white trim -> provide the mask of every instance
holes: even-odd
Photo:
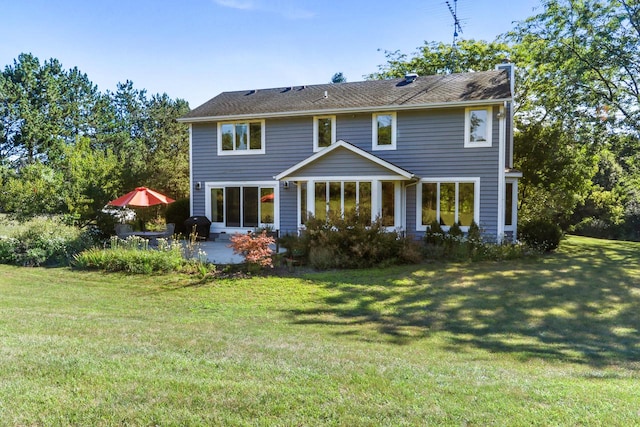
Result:
[[[513,232],[513,237],[512,241],[514,242],[517,240],[518,224],[518,179],[511,179],[507,178],[505,185],[505,189],[507,184],[512,184],[512,224],[509,226],[505,225],[505,232]]]
[[[499,129],[498,152],[498,184],[497,199],[498,203],[497,220],[497,240],[499,244],[504,239],[505,226],[505,192],[506,188],[505,181],[506,144],[506,126],[505,107],[501,106],[499,110]]]
[[[325,115],[321,116],[313,116],[313,152],[317,152],[323,149],[329,147],[319,147],[319,136],[318,132],[319,130],[318,121],[322,119],[330,119],[331,123],[331,137],[330,146],[336,142],[336,115]]]
[[[216,188],[237,187],[245,187],[274,188],[274,218],[273,227],[276,231],[280,229],[280,181],[209,181],[204,183],[203,188],[205,192],[205,216],[211,221],[211,189]],[[226,227],[225,222],[221,223],[216,223],[212,222],[211,227],[211,231],[230,233],[251,231],[257,227]]]
[[[372,223],[378,216],[382,214],[382,181],[392,182],[394,186],[394,225],[385,227],[390,231],[403,228],[405,212],[406,212],[406,201],[403,197],[403,189],[401,185],[401,180],[391,179],[388,177],[377,177],[373,180],[368,177],[357,176],[339,177],[334,176],[330,177],[316,177],[306,180],[299,180],[305,182],[307,186],[307,212],[315,216],[315,183],[333,183],[337,182],[341,183],[341,207],[344,213],[344,182],[356,182],[358,185],[356,200],[359,201],[359,184],[368,182],[371,186],[371,219]],[[297,201],[297,220],[298,227],[302,227],[301,220],[301,186],[298,184]],[[325,200],[328,200],[329,194],[329,184],[326,188]]]
[[[416,193],[416,231],[426,231],[428,226],[422,224],[422,183],[434,183],[438,184],[437,188],[436,207],[436,217],[440,217],[440,183],[452,183],[456,184],[455,189],[456,198],[455,217],[458,218],[458,192],[460,183],[474,183],[474,222],[479,225],[480,223],[480,185],[481,181],[480,177],[445,177],[437,178],[421,178],[417,184]],[[462,231],[468,231],[468,226],[461,226]],[[450,228],[447,226],[443,226],[443,230],[447,231]]]
[[[513,97],[490,100],[434,103],[406,105],[391,105],[364,107],[360,107],[319,110],[298,110],[282,112],[261,113],[225,115],[210,116],[191,118],[178,118],[177,121],[187,123],[227,120],[265,119],[270,118],[322,115],[329,115],[345,113],[364,113],[393,110],[397,111],[406,110],[434,109],[463,107],[472,106],[483,106],[499,104],[505,101],[512,101]]]
[[[193,177],[193,134],[192,123],[189,123],[188,129],[189,131],[189,176],[190,188],[189,193],[190,199],[189,203],[190,211],[190,216],[194,216],[194,211],[195,185]]]
[[[334,180],[349,181],[359,181],[366,180],[370,181],[374,180],[397,181],[408,181],[406,177],[399,175],[357,175],[325,176],[318,175],[310,176],[295,176],[288,176],[282,180],[290,181],[306,181],[313,180],[318,181],[327,180],[336,181]]]
[[[266,152],[266,129],[265,120],[255,119],[257,120],[245,120],[223,121],[219,121],[217,124],[217,152],[218,156],[254,155],[265,154]],[[233,125],[242,124],[246,124],[247,126],[248,145],[246,150],[236,150],[235,145],[235,141],[233,142],[234,146],[233,150],[222,150],[222,126],[228,124]],[[260,123],[261,127],[261,147],[259,150],[250,148],[251,141],[250,140],[250,123]],[[234,133],[235,131],[235,125],[234,127]]]
[[[330,146],[314,154],[286,170],[275,176],[274,179],[279,180],[305,180],[308,178],[300,177],[296,177],[291,174],[335,150],[339,148],[344,148],[356,154],[397,174],[401,180],[408,180],[414,178],[413,174],[390,163],[355,146],[342,140],[340,140]],[[384,179],[392,180],[396,178],[393,177],[385,177]],[[326,177],[319,177],[324,179]],[[317,176],[312,179],[318,178]]]
[[[493,106],[481,107],[483,108],[475,107],[469,107],[465,108],[465,118],[464,141],[464,148],[479,148],[490,147],[492,146],[493,122],[492,118],[493,112]],[[470,142],[470,115],[472,111],[480,111],[483,110],[487,112],[486,134],[486,141],[476,142]]]
[[[382,112],[378,113],[372,113],[372,151],[396,150],[397,146],[397,112]],[[391,116],[391,145],[378,145],[378,116]]]
[[[515,238],[515,234],[517,231],[517,190],[518,182],[517,180],[507,179],[505,183],[505,203],[507,194],[506,189],[506,185],[511,184],[512,186],[512,207],[511,205],[512,212],[511,225],[504,225],[504,230],[505,232],[509,231],[514,233],[514,240]],[[506,221],[506,215],[505,217],[505,223]],[[506,202],[505,207],[506,209]]]

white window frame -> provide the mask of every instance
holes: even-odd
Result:
[[[518,210],[517,211],[518,199],[518,179],[506,179],[505,186],[505,207],[506,205],[506,185],[511,183],[512,187],[512,203],[511,210],[512,216],[511,221],[511,225],[506,225],[506,216],[505,219],[504,232],[511,232],[515,234],[517,232]]]
[[[315,216],[315,182],[328,183],[335,182],[341,182],[343,188],[344,182],[355,182],[360,183],[367,182],[371,184],[371,222],[375,221],[378,216],[382,214],[382,181],[390,181],[394,183],[394,226],[384,227],[390,231],[403,229],[404,207],[402,203],[403,198],[401,181],[399,181],[393,177],[375,176],[364,176],[360,177],[346,176],[336,176],[332,177],[322,177],[321,179],[309,177],[302,177],[298,179],[299,183],[303,181],[307,184],[307,212]],[[297,220],[299,229],[304,229],[302,222],[300,209],[301,203],[301,186],[298,184],[297,197],[298,202],[297,209]],[[344,192],[342,187],[341,191],[341,206],[344,210]],[[359,201],[359,190],[358,192],[357,201]]]
[[[479,106],[477,107],[469,107],[465,109],[465,122],[464,145],[465,148],[469,148],[492,147],[493,122],[493,109],[490,105],[485,107]],[[470,141],[471,134],[470,130],[471,120],[471,111],[479,111],[483,110],[487,112],[487,119],[486,128],[487,130],[486,141],[476,142],[478,141]]]
[[[440,184],[445,183],[455,183],[455,196],[456,200],[455,213],[455,221],[458,222],[459,184],[470,183],[474,183],[474,222],[479,225],[480,217],[480,177],[475,177],[471,178],[465,177],[456,177],[450,178],[447,177],[443,178],[425,178],[420,180],[417,185],[416,194],[416,231],[427,231],[428,225],[422,223],[422,183],[438,183],[436,201],[437,201],[436,212],[436,217],[440,219]],[[470,226],[460,226],[462,231],[467,232]],[[442,226],[444,231],[448,231],[451,226]]]
[[[380,113],[374,113],[372,116],[372,150],[375,151],[392,150],[396,150],[397,136],[397,112],[382,112]],[[378,145],[378,116],[391,116],[391,145]]]
[[[266,131],[265,120],[239,120],[237,121],[226,121],[217,123],[217,152],[218,156],[239,155],[243,155],[266,154]],[[237,150],[235,146],[235,126],[239,124],[247,124],[248,146],[246,150]],[[232,150],[223,150],[222,145],[222,125],[234,125],[234,144]],[[250,139],[250,127],[251,123],[260,123],[261,127],[261,149],[250,149],[251,142]]]
[[[319,130],[319,120],[324,119],[331,119],[331,144],[334,144],[336,141],[336,115],[325,115],[323,116],[313,116],[313,151],[316,152],[328,147],[320,147],[319,144],[318,132]]]
[[[259,222],[258,227],[262,227],[269,226],[276,230],[280,230],[280,214],[279,199],[280,185],[279,181],[242,181],[232,182],[227,181],[225,182],[206,182],[204,186],[205,192],[205,216],[212,221],[211,214],[212,201],[211,198],[211,190],[217,188],[223,188],[223,197],[226,203],[226,191],[227,187],[258,187],[260,195],[260,189],[265,188],[274,188],[274,214],[273,223],[266,224]],[[226,227],[226,205],[223,208],[223,222],[212,222],[211,227],[211,232],[223,232],[228,233],[252,231],[257,227]],[[261,215],[260,208],[260,203],[258,203],[258,218],[260,219]],[[243,197],[240,201],[240,211],[242,212]]]

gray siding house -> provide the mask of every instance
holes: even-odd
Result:
[[[491,71],[431,76],[408,75],[401,79],[224,92],[198,107],[179,120],[190,126],[191,215],[204,215],[210,219],[212,233],[243,232],[266,226],[279,230],[281,234],[296,233],[303,229],[308,213],[323,219],[331,212],[340,213],[356,208],[372,219],[379,217],[388,228],[420,237],[435,219],[446,229],[457,221],[465,231],[474,220],[486,237],[498,241],[515,237],[517,218],[517,181],[521,174],[513,169],[512,107],[513,95],[513,65],[501,64]]]

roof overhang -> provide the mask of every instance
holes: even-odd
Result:
[[[299,171],[306,166],[311,164],[319,160],[325,156],[338,149],[343,148],[348,150],[355,154],[368,160],[388,170],[394,174],[388,178],[402,180],[415,180],[416,176],[412,173],[361,149],[354,145],[343,140],[340,140],[326,148],[325,148],[282,172],[274,177],[275,180],[301,180],[301,177],[294,175]]]
[[[505,177],[508,178],[521,178],[523,177],[523,173],[521,171],[514,169],[506,169],[505,172]]]
[[[363,113],[381,111],[399,111],[463,107],[492,105],[507,102],[511,102],[513,98],[503,98],[499,99],[466,101],[437,103],[402,105],[389,105],[366,107],[360,107],[337,109],[327,109],[307,110],[276,112],[267,113],[224,115],[187,118],[185,117],[176,119],[178,122],[187,123],[206,122],[228,120],[255,119],[293,117],[317,115],[357,113]]]

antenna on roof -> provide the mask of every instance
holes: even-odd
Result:
[[[458,35],[462,33],[462,29],[457,13],[457,0],[453,0],[454,7],[452,7],[449,1],[450,0],[446,0],[445,2],[453,18],[454,22],[454,26],[453,41],[452,45],[455,49]]]

